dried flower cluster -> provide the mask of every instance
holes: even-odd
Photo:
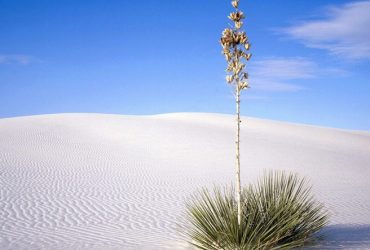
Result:
[[[238,9],[239,4],[239,0],[233,0],[231,5],[235,8],[235,12],[233,12],[227,17],[234,22],[234,28],[228,28],[223,31],[221,39],[221,43],[226,60],[228,64],[227,70],[228,74],[226,77],[227,82],[230,84],[236,84],[236,91],[238,92],[249,87],[248,82],[248,74],[244,70],[245,66],[246,66],[243,60],[247,61],[251,58],[251,54],[248,52],[250,48],[250,44],[247,35],[244,31],[239,31],[242,27],[245,16],[242,11]]]

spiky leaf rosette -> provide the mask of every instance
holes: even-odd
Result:
[[[195,195],[187,207],[188,217],[190,225],[187,235],[190,239],[190,243],[200,249],[235,250],[290,249],[311,244],[315,241],[316,233],[328,223],[328,215],[323,205],[316,201],[311,194],[311,189],[304,179],[300,179],[297,175],[280,172],[269,172],[255,185],[251,185],[243,190],[242,201],[242,220],[238,225],[236,202],[232,190],[215,188],[213,192],[204,189]]]

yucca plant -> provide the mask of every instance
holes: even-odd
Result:
[[[211,192],[205,189],[197,193],[187,205],[187,212],[190,228],[185,232],[189,239],[189,243],[200,249],[248,250],[271,249],[289,249],[311,244],[315,241],[318,231],[328,223],[328,215],[323,205],[315,200],[305,179],[300,178],[294,174],[286,174],[282,172],[269,172],[255,184],[244,188],[241,198],[242,204],[242,216],[239,224],[236,202],[232,189],[224,189],[216,188]]]

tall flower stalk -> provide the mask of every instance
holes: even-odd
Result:
[[[233,23],[233,28],[227,28],[222,32],[221,43],[223,49],[222,53],[223,53],[227,62],[227,74],[226,79],[227,83],[233,86],[235,91],[236,109],[236,120],[237,124],[235,145],[236,143],[236,177],[235,198],[237,205],[238,223],[240,226],[241,216],[241,193],[240,170],[240,125],[241,121],[240,116],[240,98],[241,92],[249,87],[248,78],[248,74],[245,69],[246,61],[250,60],[251,56],[248,52],[250,48],[249,40],[246,32],[241,30],[245,16],[243,12],[239,10],[239,0],[233,0],[231,3],[235,11],[231,13],[228,17]]]

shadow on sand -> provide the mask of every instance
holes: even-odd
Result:
[[[347,225],[340,224],[336,225],[332,225],[328,226],[324,229],[321,232],[323,236],[322,240],[318,241],[318,246],[305,248],[306,249],[370,249],[370,225]]]

